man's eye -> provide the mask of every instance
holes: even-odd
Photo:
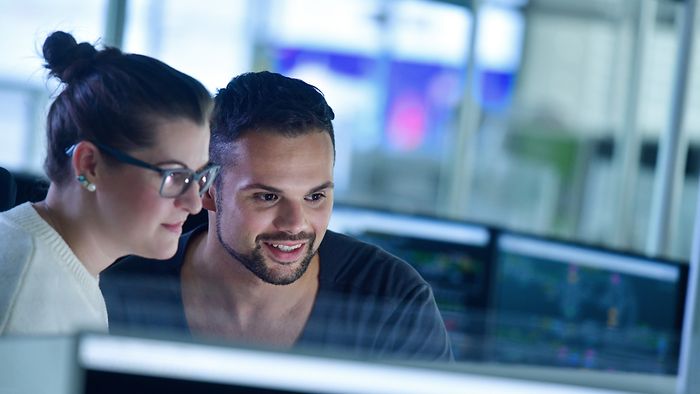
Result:
[[[325,194],[321,193],[314,193],[307,197],[307,200],[316,202],[319,201],[323,200],[325,198]]]
[[[275,194],[271,193],[262,193],[257,196],[258,198],[259,199],[266,202],[272,202],[277,200],[278,198],[279,197]]]

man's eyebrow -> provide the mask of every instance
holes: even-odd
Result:
[[[334,187],[334,183],[331,181],[329,181],[312,189],[309,191],[309,195],[310,194],[326,189],[333,189]]]
[[[283,190],[267,185],[260,183],[253,183],[245,186],[241,190],[246,190],[259,189],[264,190],[275,193],[282,194],[284,193]],[[316,187],[312,188],[309,192],[309,194],[317,192],[325,189],[334,188],[334,182],[328,181]]]
[[[271,186],[260,183],[255,183],[247,185],[241,189],[244,190],[260,189],[276,193],[282,193],[282,190],[276,188]]]

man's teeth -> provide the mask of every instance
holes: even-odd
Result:
[[[297,249],[301,247],[302,244],[298,244],[290,246],[278,244],[272,244],[272,246],[286,252],[289,252]]]

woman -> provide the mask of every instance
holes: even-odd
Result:
[[[63,82],[63,89],[52,104],[47,117],[47,156],[44,167],[51,182],[46,199],[36,204],[25,203],[0,215],[0,333],[62,334],[82,329],[107,330],[106,307],[98,286],[98,274],[120,256],[132,254],[161,259],[170,258],[175,252],[183,223],[188,215],[201,211],[200,196],[210,185],[218,170],[217,166],[208,164],[210,94],[198,81],[151,57],[124,53],[114,48],[97,49],[87,42],[78,44],[72,35],[59,31],[49,35],[43,46],[43,53],[49,73]]]

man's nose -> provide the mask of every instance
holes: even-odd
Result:
[[[284,201],[281,205],[274,223],[275,227],[279,230],[291,234],[297,234],[305,230],[306,222],[304,207],[302,203],[291,201]]]

